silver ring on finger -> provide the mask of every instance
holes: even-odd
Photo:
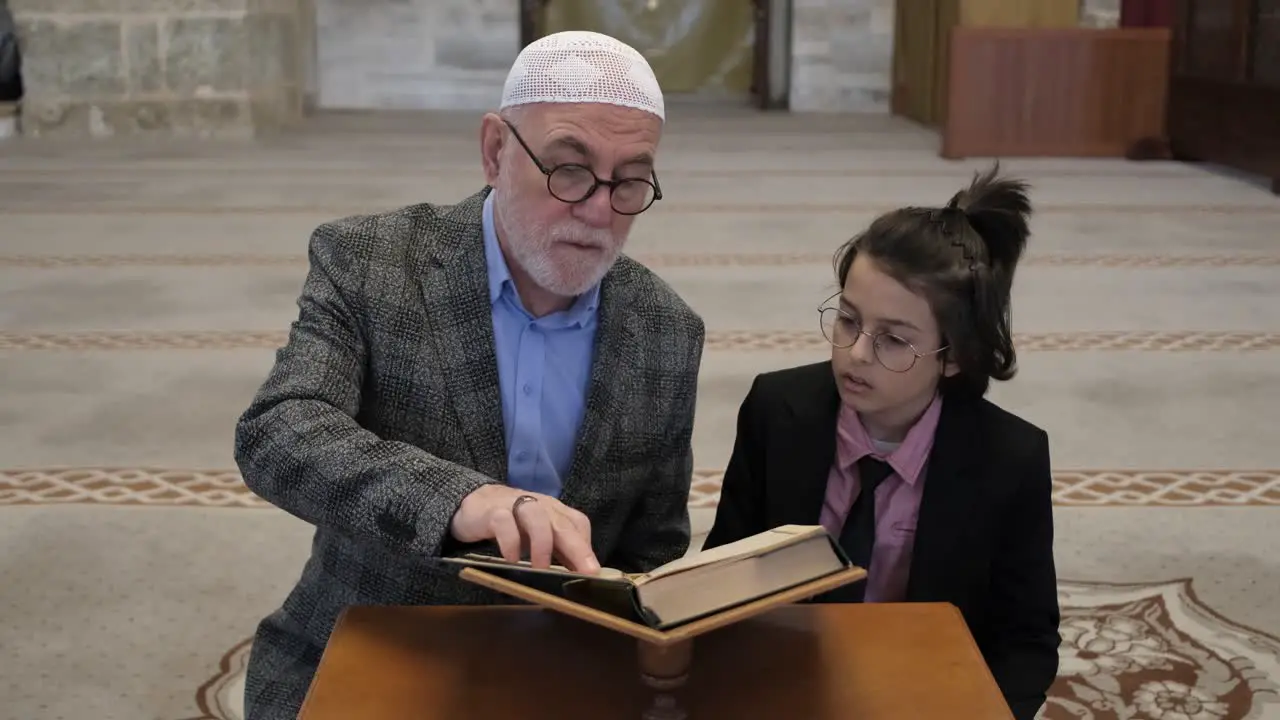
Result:
[[[513,516],[524,503],[531,502],[536,502],[537,498],[532,495],[525,494],[520,496],[513,502],[512,509]]]

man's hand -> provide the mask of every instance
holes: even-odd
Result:
[[[593,574],[601,569],[591,546],[590,521],[584,514],[547,495],[522,491],[505,485],[489,484],[474,491],[465,497],[451,521],[450,532],[456,540],[465,543],[496,539],[504,559],[518,562],[527,543],[532,565],[539,568],[548,568],[554,556],[562,564],[574,571]],[[517,502],[524,495],[530,499]]]

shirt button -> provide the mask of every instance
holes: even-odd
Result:
[[[531,384],[524,384],[522,389],[525,395],[530,395],[533,390]]]
[[[530,454],[526,451],[520,451],[517,455],[517,460],[523,462],[527,460]]]

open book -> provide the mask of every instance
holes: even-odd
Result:
[[[535,570],[527,561],[511,562],[499,557],[473,554],[441,559],[484,572],[464,571],[461,577],[536,603],[581,616],[562,601],[592,609],[653,630],[665,630],[838,574],[800,599],[864,577],[866,572],[852,566],[838,544],[822,526],[786,525],[719,547],[684,557],[643,574],[627,574],[607,567],[595,575],[580,574],[561,566]]]

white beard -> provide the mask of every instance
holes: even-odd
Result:
[[[574,297],[585,292],[601,280],[617,259],[622,245],[609,230],[592,228],[570,218],[555,224],[524,220],[526,214],[518,199],[518,195],[499,180],[495,202],[495,216],[504,231],[507,249],[512,259],[539,287],[560,297]],[[553,254],[556,245],[566,241],[587,244],[602,249],[600,254],[556,260]],[[559,249],[558,253],[571,254],[573,249]]]

